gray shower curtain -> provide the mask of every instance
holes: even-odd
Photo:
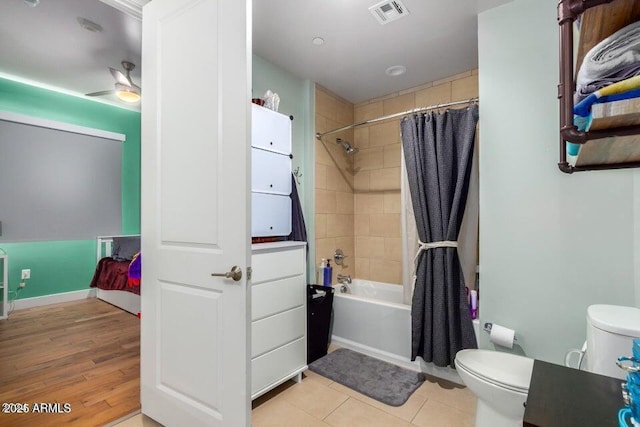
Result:
[[[416,255],[416,278],[412,304],[412,361],[419,357],[438,366],[453,366],[456,352],[465,348],[477,348],[456,246],[465,207],[471,170],[476,125],[478,118],[478,105],[473,105],[461,110],[452,109],[441,113],[433,112],[405,117],[401,122],[402,142],[412,202],[421,247]]]

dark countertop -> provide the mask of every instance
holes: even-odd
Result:
[[[621,393],[621,386],[622,380],[553,364],[535,359],[524,417],[523,426],[550,427],[585,427],[592,426],[597,427],[618,426],[617,413],[624,406]]]

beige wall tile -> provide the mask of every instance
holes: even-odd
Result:
[[[452,88],[452,101],[471,99],[469,98],[477,97],[479,92],[478,83],[478,75],[473,75],[461,79],[455,80],[451,82]]]
[[[401,191],[395,191],[393,192],[385,192],[384,196],[383,207],[383,213],[401,213]]]
[[[326,118],[317,114],[315,116],[315,133],[323,133],[327,131],[327,123]]]
[[[361,279],[370,280],[370,261],[368,258],[358,257],[355,260],[355,277]]]
[[[323,239],[316,239],[316,261],[315,265],[317,270],[318,265],[319,265],[322,258],[332,258],[334,252],[336,248],[336,238],[325,238]]]
[[[327,167],[326,186],[328,190],[343,192],[351,191],[350,187],[345,177],[347,173],[346,171],[338,169],[337,167]]]
[[[394,168],[387,168],[372,170],[370,172],[370,190],[374,191],[391,190],[400,190],[400,170],[399,166]]]
[[[323,189],[327,189],[327,166],[320,164],[316,164],[315,171],[315,188]]]
[[[374,118],[379,117],[383,115],[383,105],[381,100],[377,102],[356,106],[354,109],[354,122],[360,122]]]
[[[327,165],[333,165],[333,162],[326,148],[324,142],[317,140],[315,142],[315,158],[316,164]]]
[[[393,114],[409,110],[415,108],[415,93],[406,93],[408,94],[399,95],[389,99],[383,101],[383,114],[386,115]]]
[[[370,126],[369,133],[369,146],[374,147],[394,144],[398,144],[400,141],[400,132],[399,121],[395,120],[384,123],[373,125]]]
[[[354,130],[354,142],[356,147],[361,148],[365,148],[369,147],[369,132],[370,126],[360,126]]]
[[[369,224],[370,214],[354,214],[354,232],[355,236],[370,236],[370,231]]]
[[[478,75],[479,73],[479,69],[477,68],[473,70],[472,71],[472,75]]]
[[[372,280],[394,284],[402,284],[402,277],[401,262],[384,259],[376,259],[370,263],[370,275]]]
[[[385,168],[394,167],[400,167],[401,163],[402,149],[402,144],[395,144],[393,145],[388,145],[384,147],[383,160],[383,164]]]
[[[345,102],[341,100],[336,100],[337,111],[336,116],[336,120],[343,126],[349,125],[354,123],[354,108],[353,104]]]
[[[354,191],[368,191],[370,188],[370,171],[365,170],[361,170],[356,173],[354,177]]]
[[[315,217],[315,233],[316,233],[315,237],[316,239],[321,238],[325,238],[327,237],[326,233],[327,219],[327,215],[329,214],[316,214]]]
[[[316,199],[315,208],[317,214],[326,213],[336,213],[336,193],[325,190],[320,189],[316,189]]]
[[[429,106],[436,105],[440,103],[444,103],[451,102],[451,83],[445,83],[425,89],[424,89],[416,93],[416,106],[417,108]]]
[[[354,222],[354,215],[350,214],[326,214],[326,238],[339,237],[348,237],[354,235],[353,220]]]
[[[372,237],[356,236],[355,239],[355,251],[356,257],[373,258],[380,259],[384,258],[384,237]]]
[[[354,214],[354,194],[352,193],[340,192],[336,192],[336,213],[341,214]],[[351,226],[353,229],[353,217],[351,220]]]
[[[406,89],[399,92],[398,95],[403,95],[409,93],[413,93],[426,88],[433,86],[433,82],[429,82],[424,84]]]
[[[399,237],[401,234],[401,227],[400,214],[372,214],[370,217],[370,236],[393,237]]]
[[[316,95],[315,103],[316,113],[328,119],[333,121],[337,121],[337,100],[332,96],[328,94],[322,90],[316,89],[315,95]]]
[[[379,193],[356,193],[355,196],[355,214],[370,214],[383,213],[384,209],[384,195]]]
[[[402,261],[402,237],[385,237],[384,244],[384,248],[385,258],[389,260],[396,261]]]
[[[361,149],[355,157],[355,168],[359,171],[377,169],[382,168],[384,164],[384,156],[383,147],[376,147],[372,148]]]
[[[435,86],[448,82],[449,82],[467,77],[472,75],[472,71],[470,70],[457,74],[438,80],[432,82],[434,87]]]

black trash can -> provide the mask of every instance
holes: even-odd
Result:
[[[328,287],[315,285],[307,285],[307,364],[311,363],[327,354],[331,319],[333,296],[334,291],[332,287]]]

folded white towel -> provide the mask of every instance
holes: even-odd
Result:
[[[640,63],[640,21],[631,24],[621,29],[603,40],[595,46],[586,54],[577,76],[576,83],[578,92],[593,82],[613,75],[622,70],[634,64]]]

